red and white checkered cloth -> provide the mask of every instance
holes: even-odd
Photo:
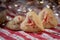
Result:
[[[56,29],[57,28],[51,29],[46,29],[45,32],[35,33],[29,33],[22,31],[15,31],[9,30],[5,28],[0,28],[0,40],[60,40],[60,30]]]
[[[35,33],[29,33],[22,31],[15,31],[9,30],[5,28],[0,28],[0,40],[60,40],[60,30],[59,30],[55,28],[51,29],[45,29],[45,32]],[[13,14],[9,15],[10,16]]]

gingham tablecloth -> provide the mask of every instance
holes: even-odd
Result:
[[[35,33],[30,33],[22,31],[14,31],[4,28],[0,28],[0,40],[60,40],[60,30],[56,29],[57,28],[49,29],[45,29],[45,32]]]

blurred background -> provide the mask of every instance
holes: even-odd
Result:
[[[8,11],[7,13],[9,14],[9,13],[14,16],[19,15],[24,15],[25,16],[27,12],[33,10],[37,12],[38,14],[44,7],[51,8],[54,12],[54,14],[58,20],[59,24],[60,22],[60,0],[55,1],[57,0],[0,0],[0,7],[2,7],[6,8]],[[7,18],[11,20],[10,16],[9,18],[8,16]],[[2,8],[0,8],[0,9],[1,9]]]

